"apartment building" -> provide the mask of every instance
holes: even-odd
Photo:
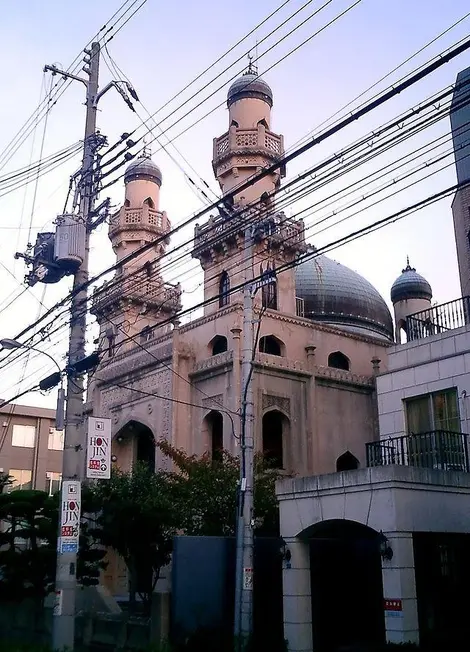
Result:
[[[15,404],[9,404],[0,409],[0,472],[7,473],[13,477],[13,488],[46,490],[51,494],[56,492],[60,487],[62,463],[63,439],[64,433],[55,430],[55,411],[51,409],[32,407]]]

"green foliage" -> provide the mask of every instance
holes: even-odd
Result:
[[[239,458],[224,450],[219,460],[213,461],[208,453],[200,457],[189,455],[183,450],[174,448],[167,441],[160,441],[157,445],[167,457],[171,459],[176,470],[170,474],[173,483],[177,490],[174,498],[178,501],[178,511],[180,515],[180,528],[186,535],[201,536],[229,536],[235,534],[236,511],[239,476]],[[262,455],[258,454],[255,459],[254,509],[256,534],[268,536],[278,535],[278,504],[275,492],[275,483],[280,475],[268,467]]]
[[[3,530],[0,534],[0,601],[22,601],[26,599],[41,601],[54,589],[58,525],[59,495],[50,497],[46,492],[34,490],[15,490],[8,493],[0,493],[0,520],[4,522]],[[105,551],[96,547],[86,527],[82,531],[77,567],[77,579],[83,585],[97,584],[100,572],[104,566],[103,561]]]

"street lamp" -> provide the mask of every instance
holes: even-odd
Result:
[[[60,381],[60,386],[58,390],[56,414],[56,430],[64,430],[64,417],[65,391],[63,387],[62,375],[62,371],[58,363],[50,354],[35,347],[25,344],[13,339],[8,338],[0,340],[0,345],[4,350],[25,349],[35,351],[49,358],[57,368],[58,372],[42,380],[39,384],[41,389],[49,389],[56,385]]]

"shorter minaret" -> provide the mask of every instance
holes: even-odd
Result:
[[[133,338],[139,337],[142,342],[147,341],[157,334],[154,327],[176,314],[180,307],[181,290],[179,285],[171,285],[163,282],[160,270],[160,260],[165,252],[171,225],[166,213],[160,210],[160,190],[162,183],[162,174],[159,168],[151,159],[149,153],[145,152],[127,167],[124,177],[125,189],[124,205],[110,218],[109,237],[118,262],[123,261],[114,278],[97,291],[92,310],[101,326],[101,337],[110,340],[109,352],[123,342],[131,348]],[[155,241],[154,245],[146,247],[144,251],[127,261],[128,257],[142,247]]]
[[[395,321],[395,341],[400,344],[402,330],[406,335],[407,317],[416,313],[431,309],[432,291],[431,287],[426,279],[416,272],[416,269],[411,267],[407,256],[407,264],[401,275],[394,282],[391,289],[391,300],[393,304]]]

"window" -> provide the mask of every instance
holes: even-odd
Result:
[[[273,310],[277,310],[277,282],[274,280],[262,286],[262,306]]]
[[[282,342],[272,335],[260,337],[259,346],[259,352],[266,353],[271,355],[282,356],[283,354],[282,348],[283,346]]]
[[[108,342],[108,357],[113,357],[115,350],[115,339],[116,339],[114,334],[111,334],[107,336]]]
[[[7,490],[10,491],[21,489],[22,490],[28,490],[32,488],[31,479],[32,481],[32,474],[31,470],[27,470],[9,469],[9,475],[13,477],[12,484],[8,486]]]
[[[439,430],[454,432],[460,432],[460,421],[458,409],[458,400],[456,388],[414,398],[406,401],[407,430],[409,434],[415,434]]]
[[[63,431],[59,431],[51,427],[50,429],[48,441],[48,449],[51,450],[59,450],[57,451],[63,450],[64,446],[64,435]]]
[[[359,468],[359,460],[349,451],[347,451],[339,457],[336,462],[336,468],[337,472],[347,471],[354,470]]]
[[[150,327],[151,326],[145,326],[140,333],[140,337],[141,343],[145,343],[149,342],[153,339],[154,333],[153,329],[152,331]]]
[[[222,462],[223,458],[223,418],[221,413],[216,411],[211,411],[206,418],[208,430],[209,429],[211,458],[213,462]]]
[[[346,355],[345,355],[339,351],[331,353],[328,357],[328,366],[330,367],[349,371],[350,367],[350,362]]]
[[[213,338],[212,343],[212,355],[216,355],[228,351],[228,344],[226,336],[220,336],[218,335]]]
[[[149,206],[149,208],[154,209],[155,209],[155,205],[154,202],[151,197],[147,197],[144,201],[143,203]]]
[[[220,277],[219,288],[219,307],[223,307],[230,304],[230,281],[228,273],[225,270]]]
[[[263,416],[262,427],[263,455],[268,466],[272,468],[282,469],[284,465],[283,456],[283,425],[284,417],[279,411],[269,411]]]
[[[55,494],[60,490],[62,477],[60,473],[54,472],[46,472],[46,492],[51,496]]]
[[[34,448],[35,442],[36,430],[34,426],[16,424],[13,425],[12,438],[12,446]]]

